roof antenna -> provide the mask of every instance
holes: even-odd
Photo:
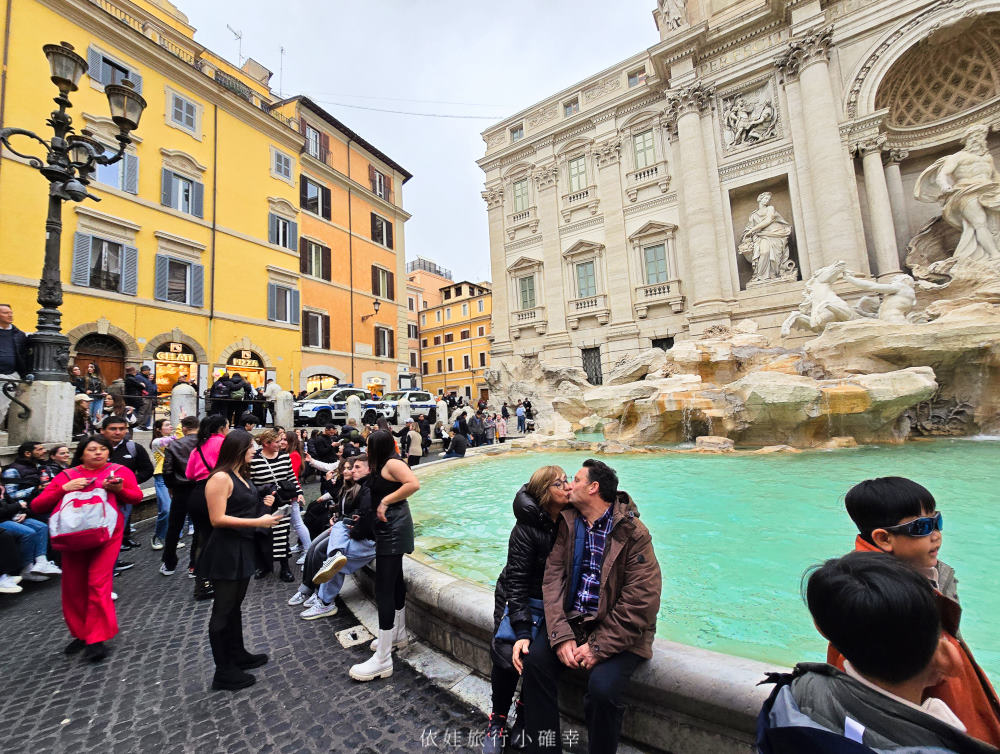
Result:
[[[238,31],[234,29],[227,23],[227,29],[233,34],[235,38],[238,42],[238,67],[242,67],[243,63],[242,48],[242,31]]]
[[[282,45],[280,48],[279,77],[279,99],[283,99],[283,61],[285,54],[285,49]]]

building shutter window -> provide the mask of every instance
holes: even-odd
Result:
[[[294,251],[298,243],[297,222],[288,220],[288,225],[289,229],[287,243],[287,249]]]
[[[324,280],[331,281],[332,279],[332,271],[331,248],[323,246],[325,247],[321,247],[322,267],[321,276]]]
[[[163,301],[168,301],[168,268],[169,264],[168,257],[164,255],[157,254],[155,258],[155,269],[154,296],[156,300]]]
[[[78,232],[74,234],[73,256],[71,281],[74,285],[89,286],[90,282],[90,272],[91,266],[90,262],[93,239],[91,235]]]
[[[388,352],[387,356],[390,358],[395,358],[394,347],[394,331],[390,329],[387,332],[388,348]]]
[[[168,207],[173,207],[173,173],[167,169],[162,169],[161,192],[161,205]]]
[[[309,274],[309,260],[308,256],[309,248],[308,249],[309,243],[303,237],[299,241],[300,273],[305,274]]]
[[[328,351],[330,347],[330,317],[327,315],[321,315],[322,327],[322,347]]]
[[[143,86],[142,77],[135,69],[130,68],[129,70],[128,79],[133,82],[134,86],[136,92],[141,95]]]
[[[199,218],[204,218],[204,184],[199,182],[193,182],[192,214]]]
[[[191,282],[190,305],[196,307],[203,307],[204,303],[204,266],[200,264],[191,264]]]
[[[384,176],[385,188],[385,196],[384,198],[388,201],[392,202],[392,189],[393,185],[392,178],[388,176]]]
[[[124,191],[134,194],[138,194],[138,174],[139,160],[136,155],[128,154],[124,154],[124,178],[123,185]]]
[[[102,56],[94,47],[89,47],[87,52],[88,72],[92,79],[102,84],[106,83],[101,80],[102,66]]]
[[[321,214],[324,219],[330,220],[332,216],[331,211],[332,192],[328,187],[322,186],[320,188],[322,201]]]
[[[278,243],[278,217],[273,213],[269,213],[268,218],[268,242],[274,244]]]
[[[376,190],[376,172],[374,166],[369,165],[368,169],[370,185],[373,194]]]
[[[124,246],[123,271],[121,278],[120,292],[129,295],[136,295],[138,286],[138,251],[136,247]]]
[[[307,186],[305,177],[300,175],[300,207],[303,208],[306,206],[307,196]]]
[[[276,308],[277,310],[277,286],[272,283],[268,283],[268,289],[267,316],[269,320],[274,321],[277,319]]]
[[[395,299],[394,292],[394,274],[391,272],[387,272],[387,298],[393,300]]]
[[[320,158],[329,164],[330,161],[328,157],[329,153],[329,136],[325,133],[321,132],[319,133],[321,153]]]
[[[299,291],[294,289],[289,291],[289,304],[288,308],[289,312],[289,320],[291,324],[296,325],[300,324],[300,296]]]
[[[313,342],[314,316],[308,313],[303,314],[302,335],[302,347],[308,347],[312,346]]]
[[[373,212],[370,219],[371,223],[370,236],[374,242],[377,238],[377,217]]]
[[[380,295],[379,276],[379,268],[373,265],[371,269],[372,271],[372,293],[375,297]]]
[[[393,248],[393,232],[392,223],[385,219],[384,223],[385,233],[385,237],[384,242],[387,247],[391,249]]]

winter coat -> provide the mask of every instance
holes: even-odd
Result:
[[[988,678],[976,662],[968,646],[961,637],[959,626],[961,611],[957,595],[957,582],[951,567],[939,561],[938,568],[938,588],[934,591],[941,618],[942,629],[944,634],[957,651],[962,661],[958,674],[946,678],[936,685],[927,689],[925,695],[942,700],[965,725],[969,735],[1000,748],[1000,701]],[[845,658],[830,644],[827,655],[827,662],[843,670]],[[858,535],[855,545],[855,550],[866,551],[879,550]]]
[[[186,475],[186,470],[189,458],[197,443],[197,433],[192,433],[177,439],[170,443],[164,450],[163,479],[168,488],[183,487],[191,485]]]
[[[996,750],[924,711],[902,703],[826,664],[802,663],[796,666],[792,674],[769,674],[768,680],[779,684],[765,704],[758,719],[757,751],[763,754],[802,754],[807,751],[828,754],[881,751],[902,754],[923,754],[953,752],[957,754],[985,754]]]
[[[46,467],[21,458],[15,461],[3,470],[2,479],[8,501],[28,504],[38,495],[51,480],[51,475]]]
[[[131,440],[124,440],[111,451],[108,462],[119,464],[129,469],[135,476],[137,484],[141,485],[152,477],[154,472],[154,467],[145,448]]]
[[[513,510],[516,522],[509,536],[507,561],[498,578],[495,593],[495,603],[494,632],[499,625],[505,606],[509,608],[510,622],[517,638],[531,639],[532,617],[529,605],[529,599],[542,599],[542,585],[546,562],[556,537],[556,523],[527,491],[527,485],[523,485],[516,494],[513,503]]]
[[[639,521],[637,507],[627,493],[619,491],[612,512],[612,527],[606,541],[599,593],[599,605],[587,641],[598,662],[627,651],[646,659],[650,658],[661,594],[661,574],[648,529]],[[547,562],[542,588],[548,639],[552,647],[576,637],[567,616],[575,597],[574,573],[578,576],[576,559],[582,556],[582,538],[586,526],[575,508],[569,506],[561,512],[556,541]]]

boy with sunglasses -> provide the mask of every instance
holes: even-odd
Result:
[[[988,678],[975,661],[959,630],[961,611],[958,600],[957,583],[953,569],[938,559],[942,539],[943,517],[936,509],[936,501],[928,490],[910,479],[899,477],[884,477],[864,481],[853,487],[845,497],[846,510],[859,530],[854,550],[888,553],[908,564],[926,577],[932,585],[941,619],[943,634],[959,653],[961,661],[956,673],[927,690],[926,696],[939,698],[952,709],[966,727],[967,734],[1000,748],[1000,701]],[[828,650],[828,662],[843,670],[843,656],[831,645]]]

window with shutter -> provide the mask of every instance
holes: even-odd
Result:
[[[74,285],[85,286],[90,286],[91,254],[93,236],[77,232],[74,236],[73,257],[72,266],[71,281]]]
[[[386,297],[391,300],[395,300],[394,289],[394,273],[390,272],[386,272],[387,280],[387,286]]]
[[[332,255],[330,247],[321,246],[322,267],[319,275],[325,280],[330,281],[332,280]]]
[[[322,342],[321,344],[324,349],[329,350],[330,346],[330,317],[327,315],[321,315],[322,333]]]
[[[191,264],[191,289],[189,302],[192,307],[204,307],[204,266],[200,264]]]
[[[123,183],[122,187],[124,191],[134,194],[138,194],[138,180],[139,158],[135,155],[129,154],[125,154],[122,161],[123,165]]]
[[[138,286],[138,250],[134,247],[124,246],[123,270],[121,280],[121,287],[120,292],[127,295],[136,295]]]
[[[331,190],[327,187],[321,185],[321,202],[322,202],[320,214],[324,219],[329,220],[332,218],[331,208],[332,196]]]
[[[169,262],[168,258],[164,255],[157,254],[155,260],[154,299],[161,301],[168,301],[168,272]]]

